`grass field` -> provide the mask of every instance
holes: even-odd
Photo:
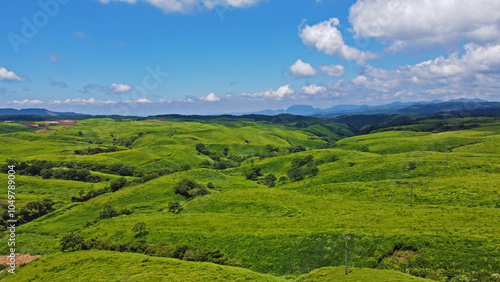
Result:
[[[297,127],[292,124],[246,121],[189,121],[154,119],[114,121],[110,119],[81,120],[76,126],[51,127],[54,131],[34,133],[17,124],[0,125],[1,162],[14,158],[20,161],[39,160],[68,163],[126,164],[146,172],[170,168],[169,173],[141,181],[139,175],[127,176],[128,185],[114,192],[109,192],[82,202],[72,202],[70,198],[92,190],[103,189],[122,176],[92,170],[102,181],[94,183],[57,179],[45,179],[37,175],[16,175],[16,208],[21,208],[29,202],[49,198],[55,200],[54,211],[16,228],[16,252],[42,254],[42,258],[18,268],[20,281],[47,280],[57,277],[71,278],[78,272],[81,281],[98,274],[104,280],[149,280],[168,279],[173,281],[228,280],[370,281],[419,281],[420,277],[439,280],[480,277],[484,281],[497,281],[494,275],[500,272],[500,135],[500,123],[485,123],[473,129],[438,133],[391,131],[355,136],[343,125]],[[140,238],[147,244],[186,245],[193,249],[211,248],[224,251],[232,266],[96,250],[61,253],[60,239],[73,231],[87,241],[94,239],[111,244],[124,244],[139,241],[134,226],[143,221],[147,232]],[[263,176],[273,174],[278,179],[285,176],[297,158],[312,155],[319,172],[296,181],[288,178],[271,187],[264,185]],[[202,185],[213,184],[210,194],[189,199],[175,193],[176,184],[183,179],[191,179]],[[127,208],[131,213],[101,220],[89,226],[85,224],[97,218],[106,205],[121,209]],[[216,164],[213,153],[222,159],[237,160],[238,166],[221,169],[202,167],[204,163]],[[89,155],[75,155],[74,151],[115,145],[119,151]],[[342,274],[345,251],[344,234],[349,234],[349,280]],[[252,181],[243,175],[254,166],[261,169],[260,181]],[[183,209],[179,214],[169,212],[169,202],[178,201]],[[0,252],[8,254],[7,236],[0,239]],[[203,143],[212,155],[200,153],[195,147]],[[7,203],[7,189],[0,196],[0,202]],[[301,147],[308,150],[291,153],[291,148]]]

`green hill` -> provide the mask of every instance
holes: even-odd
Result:
[[[270,274],[261,279],[280,277],[295,278],[337,277],[334,267],[343,265],[345,241],[342,236],[349,233],[349,264],[353,268],[352,279],[380,275],[381,269],[390,269],[397,279],[412,278],[402,273],[439,280],[461,277],[490,277],[500,269],[500,197],[498,190],[500,169],[500,124],[489,121],[471,129],[438,133],[406,131],[391,131],[355,136],[344,125],[308,120],[255,120],[248,117],[204,120],[198,117],[187,120],[158,118],[134,120],[89,119],[72,126],[52,126],[41,132],[27,132],[20,125],[8,124],[9,129],[0,134],[1,162],[17,162],[16,205],[25,223],[17,228],[16,248],[18,252],[43,255],[47,259],[69,256],[56,271],[89,274],[91,267],[69,262],[93,252],[103,258],[103,267],[113,261],[113,268],[134,263],[125,259],[131,252],[138,261],[147,253],[149,260],[180,264],[205,265],[202,261],[218,263],[230,280],[239,275],[251,275]],[[92,249],[87,252],[61,254],[61,238],[73,232],[84,241],[75,248]],[[193,182],[192,194],[179,192],[183,178]],[[40,271],[25,271],[28,276],[46,272],[43,259],[36,263]],[[7,237],[0,239],[0,252],[8,254]],[[219,265],[210,265],[206,271],[211,274]],[[7,203],[7,193],[2,193],[0,202]],[[183,209],[172,209],[174,201]],[[32,268],[32,262],[19,271]],[[152,262],[151,276],[157,270]],[[123,176],[125,186],[117,184]],[[48,198],[54,202],[41,202]]]

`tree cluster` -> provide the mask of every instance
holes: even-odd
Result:
[[[183,196],[187,198],[187,199],[196,198],[194,197],[210,194],[210,191],[205,187],[200,184],[199,184],[192,180],[188,179],[184,179],[180,181],[179,181],[175,188],[175,193]]]
[[[18,219],[18,224],[23,224],[29,222],[45,215],[53,211],[54,210],[53,205],[56,203],[51,199],[44,199],[41,201],[36,201],[28,202],[25,206],[20,209]],[[0,221],[2,226],[8,226],[7,220],[12,219],[9,215],[10,214],[6,208],[2,206],[0,211],[1,215]]]
[[[113,146],[101,147],[93,148],[89,146],[87,149],[75,150],[74,149],[74,154],[77,155],[93,155],[102,153],[115,152],[120,150],[115,146]]]
[[[304,157],[299,157],[292,160],[292,167],[285,172],[290,180],[295,181],[301,180],[308,176],[316,176],[319,171],[312,155],[309,155]]]

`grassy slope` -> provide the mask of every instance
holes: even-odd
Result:
[[[426,267],[437,272],[446,269],[468,272],[475,270],[495,271],[500,268],[500,222],[498,180],[500,169],[499,151],[500,125],[494,124],[470,130],[435,134],[407,132],[386,132],[343,139],[335,149],[316,150],[254,161],[266,173],[274,173],[278,178],[283,175],[294,157],[312,154],[319,160],[335,154],[341,159],[337,162],[320,165],[318,176],[301,181],[281,184],[271,189],[245,179],[240,174],[252,165],[250,160],[245,161],[242,167],[220,171],[197,169],[165,176],[140,185],[127,187],[115,193],[102,195],[86,203],[68,204],[69,197],[81,189],[89,189],[91,184],[73,183],[84,187],[73,188],[68,182],[21,176],[28,184],[18,186],[22,198],[36,187],[60,201],[61,209],[19,228],[19,251],[44,254],[57,252],[59,236],[75,230],[87,239],[96,238],[117,242],[133,241],[132,227],[138,222],[144,221],[150,234],[145,238],[151,243],[187,244],[194,247],[214,247],[224,249],[229,257],[240,261],[243,267],[262,272],[280,274],[303,274],[320,267],[343,264],[343,233],[352,234],[350,259],[353,266],[419,270]],[[59,132],[34,135],[30,133],[3,133],[0,143],[19,139],[34,149],[28,152],[10,146],[3,157],[40,159],[48,156],[60,160],[91,160],[108,163],[121,161],[148,168],[189,163],[194,167],[206,157],[197,154],[193,146],[201,141],[213,150],[221,150],[227,145],[232,153],[243,154],[263,151],[266,144],[277,146],[303,145],[313,149],[320,141],[309,138],[309,133],[261,123],[251,127],[244,123],[233,127],[212,124],[165,122],[122,122],[117,125],[108,121],[88,120],[75,127],[57,128]],[[184,203],[185,210],[179,215],[170,214],[165,209],[169,201],[183,199],[172,192],[175,183],[186,176],[202,183],[213,182],[219,189],[210,195]],[[88,139],[87,129],[105,144],[111,144],[113,135],[128,138],[140,132],[146,133],[134,143],[132,150],[89,156],[75,156],[65,151],[89,146],[81,140]],[[97,216],[104,204],[131,208],[133,214],[102,221],[90,228],[83,228],[84,224]],[[43,145],[48,140],[72,139],[80,129],[85,132],[81,139],[66,144],[66,149]],[[408,208],[409,187],[403,183],[414,183],[414,208]],[[408,171],[408,162],[416,162],[416,170]],[[369,147],[369,152],[358,152],[363,145]],[[399,251],[407,253],[398,258]],[[449,152],[446,164],[446,147]]]
[[[198,263],[166,258],[157,258],[139,254],[119,253],[104,251],[80,251],[69,253],[59,253],[38,259],[27,265],[17,268],[15,276],[5,273],[0,276],[5,281],[54,281],[99,281],[180,281],[291,281],[292,279],[253,272],[246,269],[228,266],[222,266],[210,263]],[[304,281],[429,281],[424,279],[416,278],[396,271],[351,268],[346,278],[343,267],[335,268],[322,268],[293,280]]]

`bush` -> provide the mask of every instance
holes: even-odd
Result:
[[[263,184],[269,187],[271,187],[275,186],[275,183],[277,179],[274,174],[271,173],[271,174],[266,175],[263,180]]]
[[[257,181],[259,176],[262,176],[261,169],[260,167],[252,167],[244,173],[245,177],[250,180]]]
[[[183,179],[176,185],[175,189],[175,193],[183,196],[189,199],[189,198],[193,198],[199,196],[210,194],[206,187],[204,187],[201,185],[192,180],[187,179]]]
[[[137,234],[135,235],[136,239],[138,237],[142,237],[146,235],[147,235],[148,232],[146,230],[146,224],[143,222],[139,222],[132,228],[132,232],[136,232]]]
[[[126,185],[127,181],[124,177],[117,179],[112,181],[110,185],[110,187],[112,191],[116,191],[122,188]]]
[[[111,206],[109,205],[105,205],[102,211],[100,212],[99,217],[101,219],[105,219],[114,217],[118,216],[118,212]]]
[[[180,213],[183,209],[183,208],[179,202],[175,201],[176,202],[171,202],[168,204],[168,208],[169,212],[176,214]]]
[[[209,151],[204,144],[200,143],[199,143],[195,145],[196,150],[200,153],[204,155],[210,155],[210,151]]]
[[[299,157],[292,160],[292,166],[286,173],[288,177],[293,181],[303,180],[306,176],[316,176],[319,170],[316,165],[314,161],[314,156],[310,155],[303,157]]]
[[[70,250],[74,250],[72,251],[78,250],[82,250],[84,245],[84,242],[82,237],[74,233],[70,233],[63,236],[60,241],[61,251]]]
[[[417,163],[414,161],[412,161],[408,163],[408,168],[411,172],[411,170],[415,170],[417,166]]]
[[[300,152],[305,151],[306,151],[306,148],[304,146],[300,145],[298,146],[294,146],[290,148],[289,147],[289,152],[292,153]]]

